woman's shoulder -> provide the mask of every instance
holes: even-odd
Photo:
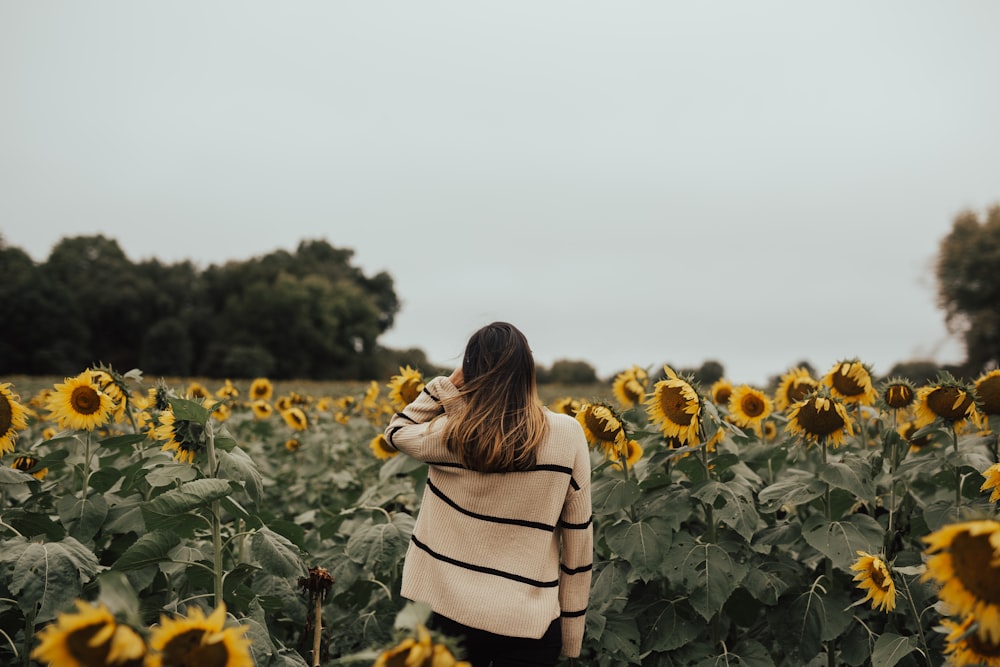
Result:
[[[544,407],[544,411],[551,434],[557,437],[585,438],[582,427],[578,421],[572,416],[562,413],[554,412]]]

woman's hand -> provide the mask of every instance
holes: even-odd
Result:
[[[464,383],[464,378],[462,368],[458,367],[453,371],[449,377],[449,380],[454,384],[456,388],[461,388]]]

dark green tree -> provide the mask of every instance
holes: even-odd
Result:
[[[981,219],[973,211],[963,211],[955,217],[951,231],[941,240],[936,265],[936,276],[938,284],[938,303],[944,310],[949,330],[962,336],[966,351],[966,370],[972,374],[1000,361],[1000,282],[997,278],[1000,273],[1000,205],[995,205],[986,212],[985,218]]]

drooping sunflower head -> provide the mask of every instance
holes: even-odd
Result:
[[[260,420],[268,419],[272,415],[274,410],[271,404],[265,399],[255,399],[250,403],[251,409],[254,415],[255,419]]]
[[[12,391],[12,384],[3,382],[0,386],[0,455],[14,450],[18,432],[27,428],[27,410],[19,401],[19,396]]]
[[[926,447],[933,444],[933,440],[930,435],[922,435],[916,438],[916,434],[919,429],[913,421],[906,421],[899,424],[897,431],[909,445],[909,451],[915,453],[920,451]]]
[[[977,630],[977,619],[973,616],[969,616],[960,623],[946,617],[941,618],[942,627],[947,630],[946,643],[944,653],[947,657],[947,664],[953,667],[1000,667],[1000,642],[994,642],[982,636]]]
[[[279,411],[285,423],[294,430],[299,431],[305,430],[309,425],[309,420],[304,411],[299,407],[292,407]]]
[[[384,433],[379,433],[369,441],[369,447],[371,451],[377,459],[384,460],[390,459],[398,454],[398,450],[391,447],[386,440]]]
[[[731,381],[725,378],[721,378],[711,385],[709,392],[711,399],[717,406],[728,406],[733,390],[733,385]]]
[[[55,390],[49,398],[48,408],[53,418],[57,420],[62,428],[91,431],[108,423],[112,416],[114,406],[110,397],[101,390],[100,386],[93,381],[92,372],[85,371],[76,377],[66,378],[64,382],[55,385]]]
[[[859,360],[855,359],[837,361],[822,379],[822,384],[829,388],[831,395],[848,404],[860,403],[862,405],[872,405],[875,401],[877,396],[873,386],[870,368]]]
[[[623,446],[627,439],[626,433],[622,420],[616,411],[611,405],[601,402],[584,403],[575,416],[583,428],[586,438],[592,447],[600,447],[605,451]]]
[[[644,451],[640,444],[637,441],[629,439],[622,445],[606,449],[605,452],[606,457],[611,461],[611,466],[617,470],[621,470],[622,466],[621,459],[625,458],[625,464],[630,471],[642,458]]]
[[[273,386],[270,380],[265,377],[258,377],[252,381],[249,391],[249,398],[252,400],[270,400],[273,394]]]
[[[812,376],[807,368],[800,366],[791,369],[781,376],[774,398],[775,408],[779,411],[784,412],[792,405],[802,400],[818,388],[819,382]]]
[[[866,592],[865,600],[871,600],[872,608],[886,612],[892,611],[895,607],[896,597],[896,589],[887,565],[881,557],[862,551],[856,551],[858,557],[850,568],[855,574],[853,581],[857,582],[856,587]]]
[[[249,650],[250,640],[245,637],[247,626],[225,627],[226,608],[224,603],[220,603],[218,608],[207,617],[199,607],[187,607],[187,617],[173,617],[161,616],[160,623],[152,628],[149,645],[150,655],[147,663],[148,667],[168,667],[194,665],[201,667],[252,667],[254,662]]]
[[[76,600],[77,611],[58,614],[55,622],[48,625],[36,634],[39,643],[30,654],[32,658],[53,667],[91,667],[96,666],[141,667],[146,653],[146,645],[140,635],[128,625],[118,623],[109,610],[103,605],[95,606],[81,600]]]
[[[1000,498],[1000,463],[995,463],[987,468],[983,473],[984,481],[981,485],[980,492],[991,491],[990,502],[997,502]]]
[[[613,394],[623,408],[629,409],[641,403],[645,397],[648,380],[648,373],[642,368],[634,365],[629,369],[617,374],[612,383],[612,390]]]
[[[906,378],[900,377],[892,377],[883,382],[880,386],[878,393],[878,401],[881,407],[890,410],[903,410],[913,405],[916,398],[916,389],[913,383]]]
[[[974,384],[974,389],[979,408],[984,415],[1000,415],[1000,369],[996,369],[984,374],[977,379]]]
[[[109,397],[112,403],[112,412],[116,422],[123,421],[131,399],[130,392],[124,377],[109,366],[101,364],[90,371],[92,382],[105,394]]]
[[[387,386],[389,390],[389,398],[395,408],[400,411],[419,396],[424,387],[424,381],[421,373],[408,365],[399,369],[399,374],[392,376]]]
[[[730,416],[737,426],[751,428],[759,432],[761,423],[773,412],[773,404],[771,399],[762,391],[748,385],[744,384],[733,390],[728,404]]]
[[[957,425],[970,418],[974,423],[979,423],[979,413],[976,406],[974,389],[968,385],[957,380],[947,372],[942,372],[935,381],[918,389],[915,401],[915,423],[918,429],[926,426],[939,419],[949,424]]]
[[[17,456],[11,465],[12,468],[28,473],[40,480],[44,478],[48,472],[48,468],[44,467],[39,467],[39,459],[29,456]]]
[[[570,397],[562,397],[557,399],[551,404],[550,409],[554,412],[576,417],[582,405],[580,400]]]
[[[160,414],[160,423],[153,431],[153,436],[156,440],[165,441],[161,448],[164,452],[174,450],[174,460],[181,462],[193,463],[195,455],[205,449],[207,442],[207,437],[204,424],[195,419],[179,418],[175,415],[173,407]]]
[[[821,387],[803,400],[797,402],[790,407],[788,413],[788,422],[785,428],[788,432],[802,436],[808,442],[817,442],[824,439],[837,447],[843,443],[845,435],[853,435],[853,427],[851,419],[844,404]]]
[[[940,587],[937,595],[953,615],[976,617],[980,636],[995,644],[1000,643],[1000,522],[989,520],[975,520],[947,525],[923,538],[927,545],[926,571],[921,580],[934,580]]]
[[[659,426],[664,436],[678,438],[682,445],[695,445],[699,443],[699,429],[702,410],[702,399],[690,380],[678,376],[670,367],[665,365],[664,369],[666,378],[657,382],[653,387],[653,391],[645,403],[648,416],[653,423]]]

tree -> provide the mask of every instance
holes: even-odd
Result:
[[[936,276],[938,283],[938,303],[945,311],[946,322],[949,330],[962,336],[966,350],[966,366],[973,374],[1000,361],[1000,280],[996,280],[1000,272],[1000,204],[988,209],[982,221],[973,211],[963,211],[955,217],[951,231],[941,240],[936,265]]]
[[[548,382],[556,384],[592,384],[597,382],[597,377],[596,372],[592,365],[584,361],[562,359],[554,362],[545,377]]]

